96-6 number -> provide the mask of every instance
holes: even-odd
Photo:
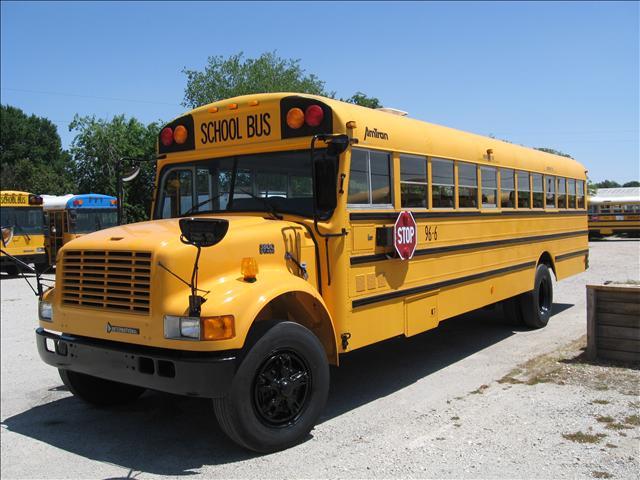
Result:
[[[425,225],[425,233],[426,241],[436,241],[438,238],[438,226],[431,226],[427,225],[426,227]]]

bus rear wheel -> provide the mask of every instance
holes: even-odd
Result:
[[[305,327],[293,322],[281,322],[276,324],[260,337],[247,353],[239,367],[227,396],[213,400],[214,411],[222,430],[236,443],[250,450],[262,453],[269,453],[290,447],[302,441],[313,428],[325,406],[329,387],[329,369],[324,348],[316,336]]]
[[[547,265],[543,264],[538,264],[536,271],[533,290],[520,295],[519,300],[523,323],[530,328],[537,329],[545,327],[550,319],[553,302],[553,285],[550,271]]]
[[[145,388],[99,378],[89,375],[62,369],[58,369],[59,374],[65,386],[67,386],[73,395],[89,403],[100,406],[110,406],[123,404],[131,402],[137,399],[145,390]]]

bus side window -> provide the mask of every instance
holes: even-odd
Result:
[[[546,190],[546,208],[556,208],[556,195],[555,191],[556,181],[555,177],[551,176],[545,176]]]
[[[568,208],[575,209],[576,207],[576,180],[572,179],[568,179],[568,193],[569,195]]]
[[[432,158],[432,204],[433,208],[454,208],[454,163],[450,160],[438,159]]]
[[[490,167],[481,167],[482,197],[482,208],[497,208],[497,169]]]
[[[515,193],[515,174],[514,170],[508,169],[500,169],[501,193],[501,208],[515,208],[516,204]]]
[[[566,187],[566,179],[561,177],[558,177],[558,208],[567,208]]]
[[[517,204],[518,208],[531,208],[531,198],[530,176],[528,172],[522,171],[517,171],[518,195],[518,202]]]
[[[382,205],[386,206],[391,205],[390,153],[380,152],[357,149],[352,149],[349,184],[348,204],[353,205]]]
[[[543,178],[541,174],[532,174],[533,194],[533,208],[544,208],[544,199],[543,182]]]
[[[478,186],[477,169],[476,165],[460,162],[458,164],[458,194],[459,208],[477,208],[478,206],[477,202]]]
[[[425,157],[412,156],[408,155],[400,155],[400,174],[401,208],[411,208],[413,207],[422,208],[427,208],[427,161]]]
[[[584,181],[578,181],[577,184],[577,208],[585,209],[585,206],[584,183]]]

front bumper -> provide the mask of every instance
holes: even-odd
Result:
[[[44,362],[55,367],[110,380],[174,394],[212,398],[222,397],[229,391],[236,369],[236,354],[224,355],[200,352],[192,352],[153,348],[67,335],[60,335],[38,328],[36,332],[36,341],[39,354]],[[55,351],[48,351],[46,342],[48,338],[54,341]]]
[[[30,264],[41,264],[47,262],[47,257],[45,253],[33,253],[35,254],[17,255],[13,256],[25,263]],[[7,256],[3,255],[0,258],[0,266],[9,265],[16,265],[14,261]]]

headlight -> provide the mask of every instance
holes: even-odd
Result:
[[[40,301],[38,306],[39,314],[39,319],[42,321],[53,322],[53,317],[52,306],[50,302]]]
[[[208,317],[185,317],[166,315],[164,317],[164,337],[168,339],[187,340],[222,340],[229,339],[235,336],[235,326],[234,317],[231,315]]]

